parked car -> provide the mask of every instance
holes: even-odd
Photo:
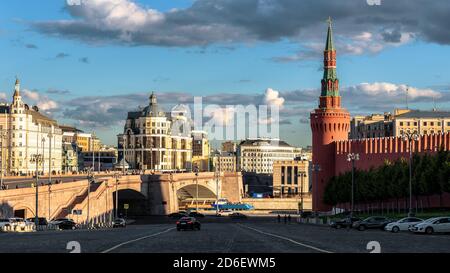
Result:
[[[239,213],[235,212],[237,213],[233,213],[229,215],[230,218],[235,219],[246,219],[247,217],[247,216],[241,213]]]
[[[385,228],[386,231],[390,231],[394,233],[396,233],[400,231],[408,231],[410,227],[411,227],[423,221],[424,220],[419,218],[413,217],[406,217],[394,222],[392,222],[386,225]]]
[[[200,230],[201,228],[201,223],[198,221],[193,217],[183,217],[176,222],[177,230],[177,231],[189,229],[193,230],[197,229]]]
[[[57,225],[59,229],[66,230],[73,230],[77,229],[78,226],[73,220],[69,219],[65,219],[67,220],[59,221]]]
[[[122,218],[118,218],[114,220],[113,223],[113,228],[121,227],[124,228],[126,227],[126,220]]]
[[[410,228],[409,230],[415,233],[423,233],[428,234],[439,233],[443,233],[450,232],[450,217],[434,217],[436,218],[431,218],[417,224]]]
[[[43,217],[39,217],[38,220],[38,225],[41,226],[47,226],[48,224],[48,223],[47,219]],[[35,223],[35,218],[27,218],[26,220],[30,222]]]
[[[57,225],[61,222],[66,221],[70,220],[68,221],[74,221],[68,218],[56,218],[58,219],[54,219],[47,223],[50,225]]]
[[[13,222],[9,219],[0,219],[0,229],[2,229],[6,227],[12,226],[13,224]]]
[[[357,221],[353,223],[352,227],[357,229],[361,231],[363,231],[366,229],[384,229],[386,225],[394,221],[386,217],[378,216],[372,216],[374,217],[369,217],[361,221]]]
[[[205,217],[204,215],[198,212],[194,211],[192,212],[190,212],[188,216],[191,217],[196,217],[201,218]]]
[[[13,217],[9,219],[12,227],[14,227],[17,231],[17,229],[24,230],[29,223],[25,219],[16,217]]]
[[[182,217],[187,216],[186,212],[183,212],[179,211],[181,212],[172,213],[167,216],[171,218],[176,218],[178,219]]]
[[[354,222],[361,221],[361,219],[357,217],[347,217],[345,218],[333,221],[330,223],[330,227],[338,229],[341,228],[351,228]]]
[[[218,213],[222,216],[229,216],[234,213],[232,210],[222,210]]]

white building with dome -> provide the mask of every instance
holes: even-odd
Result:
[[[0,105],[0,114],[1,168],[3,175],[27,175],[34,174],[36,170],[36,163],[31,162],[32,155],[39,154],[43,155],[43,163],[39,164],[38,168],[40,173],[48,174],[51,166],[52,173],[56,173],[61,172],[62,160],[62,131],[58,126],[56,121],[42,114],[37,107],[30,108],[27,104],[23,102],[20,92],[20,83],[17,78],[15,86],[12,104],[4,104]]]
[[[185,111],[178,109],[169,113],[163,112],[158,105],[156,94],[151,94],[149,105],[144,108],[134,112],[129,112],[124,127],[124,133],[118,135],[119,159],[120,161],[125,149],[125,159],[129,164],[131,169],[168,171],[183,170],[190,170],[192,167],[192,143],[190,118]]]

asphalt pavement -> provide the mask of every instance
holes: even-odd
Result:
[[[175,226],[175,220],[166,218],[162,221],[153,220],[145,221],[141,220],[125,228],[96,230],[54,231],[14,234],[0,233],[0,253],[67,253],[73,250],[70,246],[74,242],[79,245],[82,253],[252,253],[367,253],[371,251],[367,244],[379,243],[381,253],[450,253],[450,235],[443,234],[437,235],[418,235],[407,233],[396,234],[377,230],[362,231],[341,229],[337,230],[324,226],[293,223],[279,223],[273,218],[260,218],[256,217],[243,220],[233,220],[226,218],[217,219],[207,217],[199,221],[203,222],[201,231],[176,231]]]

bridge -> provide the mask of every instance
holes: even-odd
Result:
[[[232,202],[240,202],[243,195],[242,180],[242,173],[223,173],[217,178],[210,172],[196,174],[192,173],[145,175],[129,175],[123,176],[116,180],[113,176],[97,178],[95,183],[91,183],[90,187],[87,179],[73,182],[40,186],[38,188],[39,197],[38,216],[49,219],[64,218],[70,218],[79,223],[86,224],[88,220],[92,223],[104,223],[112,220],[117,209],[119,214],[131,216],[136,215],[165,215],[178,211],[182,204],[194,200],[197,196],[197,189],[199,201],[212,200],[218,197],[226,198]],[[16,217],[29,218],[35,217],[35,196],[36,188],[20,188],[0,191],[0,218]],[[116,191],[118,198],[118,207],[116,208]]]

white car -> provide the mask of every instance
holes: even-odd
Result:
[[[439,233],[450,232],[450,217],[434,217],[436,218],[431,218],[424,221],[410,228],[409,230],[415,233],[423,233],[428,234]]]
[[[409,229],[410,228],[419,223],[423,221],[424,220],[419,218],[413,217],[405,217],[407,218],[403,218],[395,222],[390,223],[385,226],[385,230],[388,231],[395,233],[399,232],[400,231],[408,231]]]
[[[7,227],[12,226],[13,226],[14,223],[9,219],[0,219],[0,230],[1,230]]]
[[[23,218],[13,217],[14,218],[9,218],[10,224],[13,228],[13,229],[18,230],[18,229],[23,230],[25,230],[27,223]]]

